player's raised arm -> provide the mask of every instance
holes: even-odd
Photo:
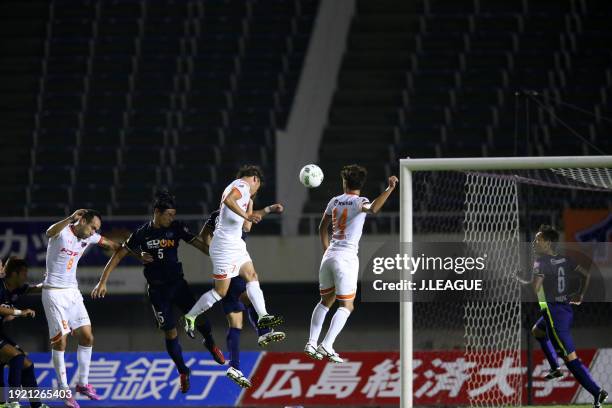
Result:
[[[109,277],[112,272],[126,255],[130,252],[123,246],[113,253],[112,257],[109,260],[105,266],[99,281],[94,288],[91,293],[91,297],[94,299],[101,298],[105,297],[107,290],[106,284]]]
[[[261,218],[263,218],[267,215],[274,213],[280,214],[284,211],[284,207],[281,203],[276,203],[259,210],[252,211],[253,214],[255,214]],[[250,231],[250,227],[249,225],[249,229]],[[243,229],[244,231],[244,226]]]
[[[103,236],[101,236],[100,241],[96,244],[100,247],[106,249],[111,250],[114,252],[118,251],[121,247],[121,244],[115,242]]]
[[[391,176],[388,180],[388,186],[383,193],[382,193],[375,199],[371,203],[367,203],[362,206],[362,211],[368,213],[374,214],[378,213],[385,203],[392,192],[395,188],[398,182],[398,178],[395,176]]]
[[[48,228],[45,235],[49,238],[57,236],[67,225],[77,222],[81,217],[87,210],[83,209],[78,209],[70,216],[52,225]]]
[[[325,212],[320,222],[319,229],[319,234],[322,246],[325,252],[329,246],[330,241],[329,240],[329,228],[331,221],[332,217]]]
[[[246,233],[250,232],[252,226],[252,222],[248,220],[245,220],[243,224],[243,232],[247,232]],[[250,216],[253,212],[253,200],[251,199],[250,198],[247,210],[247,214]]]
[[[236,187],[224,198],[223,202],[229,209],[246,220],[251,222],[258,223],[261,219],[261,215],[255,212],[249,216],[246,211],[243,210],[237,202],[242,196],[242,194]]]

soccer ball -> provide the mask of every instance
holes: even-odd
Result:
[[[314,164],[308,164],[302,168],[299,174],[299,179],[301,183],[305,186],[309,188],[314,188],[319,186],[322,182],[324,178],[324,174],[320,167]]]

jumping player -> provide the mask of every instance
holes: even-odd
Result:
[[[321,300],[315,307],[312,313],[309,339],[303,352],[312,358],[319,360],[325,357],[336,364],[345,361],[334,351],[333,344],[354,308],[354,300],[356,293],[359,269],[358,248],[366,215],[378,213],[396,186],[398,179],[394,176],[389,177],[387,189],[372,202],[359,195],[367,177],[366,169],[357,165],[349,165],[342,168],[341,175],[344,193],[331,199],[326,208],[319,226],[319,233],[324,252],[319,271],[319,281]],[[318,345],[318,341],[326,315],[337,298],[339,306],[333,317],[324,340]],[[332,238],[330,243],[328,230],[332,224]]]
[[[147,262],[144,267],[144,275],[148,284],[147,295],[151,303],[159,328],[164,332],[166,349],[176,365],[180,378],[181,390],[184,394],[189,390],[190,384],[189,378],[190,372],[184,361],[176,327],[177,318],[173,310],[175,305],[185,314],[195,303],[195,298],[183,275],[182,265],[178,258],[178,248],[180,239],[208,254],[208,246],[198,237],[191,233],[183,223],[175,220],[176,208],[174,197],[165,190],[157,194],[153,205],[154,211],[152,221],[147,222],[134,232],[123,245],[111,258],[105,267],[99,282],[91,293],[92,298],[103,298],[107,292],[106,283],[111,273],[125,256],[129,253],[147,258]],[[206,317],[202,316],[196,329],[205,337],[203,343],[217,363],[224,364],[223,354],[215,344],[211,331],[211,325]]]
[[[193,332],[196,317],[207,310],[220,300],[227,295],[232,277],[242,276],[246,282],[246,293],[258,316],[258,328],[275,327],[282,323],[282,317],[269,315],[267,311],[263,294],[258,281],[258,276],[246,247],[246,243],[241,239],[244,221],[258,223],[266,213],[265,209],[253,211],[249,216],[247,212],[250,198],[257,193],[261,185],[263,173],[258,166],[247,165],[240,168],[236,179],[225,188],[221,198],[220,212],[213,238],[210,245],[210,255],[213,265],[214,288],[203,294],[194,306],[185,316],[185,330],[188,334]]]
[[[285,340],[285,333],[268,328],[257,328],[258,317],[257,313],[246,295],[246,282],[241,276],[235,276],[231,280],[227,295],[221,301],[222,306],[228,322],[229,328],[226,339],[228,352],[230,356],[229,367],[226,375],[240,386],[246,388],[251,387],[251,383],[240,370],[240,336],[243,325],[243,312],[247,313],[249,320],[257,332],[259,346],[264,347],[270,343]],[[216,210],[208,217],[199,235],[206,244],[210,245],[220,211]],[[279,204],[274,204],[264,209],[264,214],[283,212],[283,207]],[[244,241],[252,226],[252,222],[244,220],[242,237]],[[250,216],[253,210],[253,202],[250,199],[247,212]]]
[[[573,305],[580,305],[589,286],[590,272],[569,258],[556,252],[560,234],[549,225],[541,225],[536,235],[533,244],[535,256],[533,285],[537,295],[542,315],[532,329],[532,333],[540,344],[551,367],[547,379],[558,378],[562,376],[557,363],[557,353],[561,356],[569,370],[580,384],[594,397],[593,407],[598,408],[608,398],[608,393],[595,382],[589,371],[577,356],[570,330],[573,319]],[[569,282],[572,275],[579,275],[581,282],[579,292],[570,293],[571,289]]]
[[[0,279],[0,355],[1,369],[5,363],[9,368],[8,382],[10,387],[15,388],[25,387],[30,388],[38,387],[33,363],[19,345],[5,334],[3,328],[4,321],[10,316],[20,318],[28,317],[35,318],[35,312],[30,309],[21,310],[13,306],[20,296],[27,294],[42,293],[42,285],[33,286],[27,283],[27,263],[22,259],[11,257],[4,268],[4,277]],[[34,408],[49,408],[38,400],[30,400],[30,406]],[[0,405],[8,408],[19,407],[17,400]]]
[[[42,292],[42,300],[47,320],[51,340],[53,364],[57,375],[60,388],[69,389],[64,358],[66,346],[66,337],[68,333],[75,333],[78,339],[77,359],[78,363],[78,382],[75,390],[93,400],[100,399],[94,388],[88,382],[93,343],[93,337],[90,319],[81,295],[76,277],[77,264],[89,245],[96,245],[113,251],[119,248],[118,244],[101,236],[98,232],[101,226],[101,215],[97,211],[89,209],[81,209],[76,211],[69,217],[50,226],[45,233],[49,239],[46,257],[46,272]],[[75,408],[80,406],[73,398],[66,398],[65,403],[66,407]]]

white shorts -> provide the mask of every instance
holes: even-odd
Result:
[[[247,262],[252,262],[251,258],[246,248],[246,244],[242,239],[230,241],[224,240],[213,236],[209,251],[213,266],[213,280],[221,280],[230,279],[239,275],[240,268]]]
[[[78,288],[71,288],[69,289],[43,289],[42,294],[42,300],[49,330],[49,335],[52,344],[58,341],[65,335],[83,326],[92,325],[83,301],[83,297]]]
[[[341,252],[326,252],[321,263],[319,273],[319,280],[320,294],[325,295],[335,291],[336,298],[340,300],[346,300],[353,299],[356,294],[359,269],[359,259],[356,254]]]

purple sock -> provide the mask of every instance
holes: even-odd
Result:
[[[271,331],[271,329],[269,328],[258,328],[257,326],[257,322],[259,317],[254,307],[252,305],[247,307],[248,314],[249,320],[254,328],[257,332],[258,336],[261,336]]]
[[[580,359],[576,359],[566,363],[567,367],[572,373],[578,382],[590,393],[596,398],[601,389],[595,382],[591,376],[589,371],[582,363]]]
[[[21,387],[21,381],[22,373],[25,357],[22,353],[12,358],[9,362],[9,370],[8,383],[10,387]]]
[[[20,388],[21,386],[21,379],[22,373],[25,357],[22,353],[10,359],[8,363],[9,365],[9,370],[8,381],[9,387]],[[9,397],[9,401],[15,401],[14,399]]]
[[[199,317],[196,328],[202,335],[206,344],[212,347],[215,343],[212,334],[212,330],[210,321],[203,315],[199,315],[202,317]]]
[[[227,341],[227,346],[229,353],[230,360],[229,365],[235,369],[240,370],[240,339],[241,329],[235,328],[229,328],[226,339]]]
[[[542,337],[540,338],[536,338],[540,345],[542,350],[544,353],[550,365],[551,369],[555,370],[559,368],[557,361],[558,357],[556,351],[555,351],[549,338],[547,337]]]
[[[0,404],[2,404],[6,402],[6,397],[4,394],[4,389],[5,385],[4,378],[5,365],[0,363],[0,389],[2,389],[2,392],[0,392]]]
[[[35,374],[34,368],[34,364],[31,364],[30,366],[22,370],[22,377],[21,379],[23,387],[32,388],[37,388],[38,386]],[[31,408],[37,408],[41,407],[41,402],[36,399],[30,399],[30,404]]]
[[[182,349],[179,342],[178,337],[172,339],[168,339],[166,338],[165,342],[167,351],[170,357],[171,357],[175,364],[179,373],[184,374],[189,373],[189,368],[185,364],[182,353]]]

